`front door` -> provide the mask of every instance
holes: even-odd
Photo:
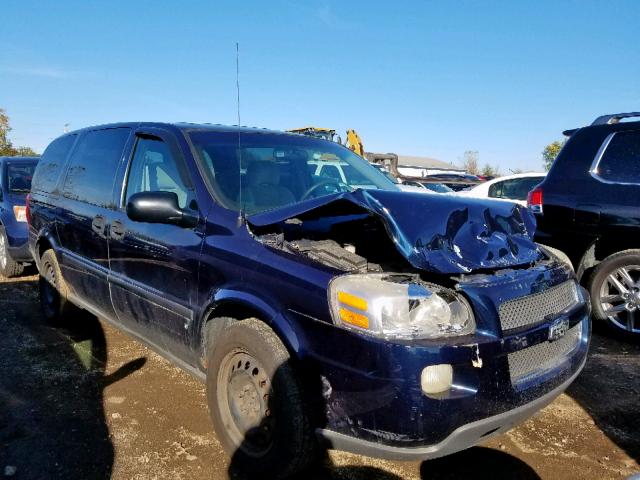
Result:
[[[126,214],[126,205],[130,196],[138,192],[157,191],[173,192],[178,196],[180,207],[198,211],[195,191],[182,154],[177,143],[171,134],[157,129],[151,129],[144,132],[137,132],[132,156],[127,170],[119,207],[111,218],[109,241],[110,267],[110,283],[113,305],[121,322],[132,327],[153,343],[164,347],[175,355],[184,359],[189,357],[187,333],[193,318],[196,301],[198,264],[203,237],[199,227],[190,229],[172,225],[132,221]]]

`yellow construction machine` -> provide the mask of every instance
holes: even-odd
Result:
[[[317,127],[309,126],[305,127],[287,130],[289,132],[320,138],[336,142],[346,146],[357,154],[364,158],[366,158],[363,144],[361,138],[354,129],[348,129],[347,132],[346,142],[344,144],[341,138],[334,129],[321,128]]]

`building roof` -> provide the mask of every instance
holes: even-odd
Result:
[[[456,170],[464,170],[458,166],[451,163],[444,162],[444,161],[428,157],[415,156],[403,155],[398,155],[398,166],[410,166],[428,168],[432,168]]]

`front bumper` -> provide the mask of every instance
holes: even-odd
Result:
[[[579,302],[553,315],[542,314],[539,321],[502,329],[498,307],[508,300],[536,294],[574,279],[573,274],[565,264],[550,267],[543,265],[528,270],[510,271],[502,275],[472,278],[460,286],[474,304],[477,326],[476,335],[456,339],[391,342],[349,332],[322,322],[299,318],[295,323],[305,322],[304,344],[300,346],[307,362],[313,369],[306,378],[320,378],[320,385],[310,385],[321,396],[322,414],[318,424],[320,435],[336,448],[359,451],[363,444],[371,454],[386,456],[408,451],[423,459],[467,447],[491,434],[501,432],[526,418],[557,396],[575,377],[582,367],[586,358],[591,331],[588,295],[584,291]],[[423,393],[419,379],[425,366],[449,363],[453,368],[453,384],[449,391],[435,396]],[[557,329],[558,322],[568,328],[564,336],[551,338],[552,329]]]
[[[433,445],[416,447],[406,447],[392,446],[361,439],[326,429],[317,429],[316,434],[321,442],[328,448],[350,452],[356,454],[391,460],[408,461],[426,460],[445,456],[473,446],[494,436],[505,432],[528,419],[555,399],[572,383],[582,370],[586,362],[586,356],[575,373],[561,384],[540,397],[524,405],[494,416],[479,420],[460,426],[443,440]]]

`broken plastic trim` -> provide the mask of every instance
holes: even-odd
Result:
[[[535,220],[531,212],[517,204],[449,195],[427,195],[419,193],[379,190],[357,190],[317,198],[250,216],[247,222],[254,227],[264,227],[283,223],[289,219],[295,218],[301,221],[366,213],[379,217],[398,252],[415,268],[441,274],[469,273],[476,270],[489,270],[533,264],[543,257],[533,239],[535,228]]]

